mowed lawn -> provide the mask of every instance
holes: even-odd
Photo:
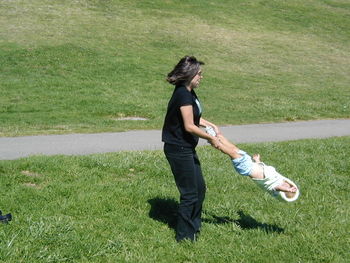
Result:
[[[133,129],[160,129],[167,103],[173,88],[165,82],[165,76],[183,55],[194,55],[205,62],[204,78],[198,92],[203,105],[205,117],[221,125],[230,124],[273,122],[330,118],[348,118],[350,114],[350,52],[350,4],[347,0],[273,1],[252,0],[248,1],[235,0],[211,1],[187,0],[183,1],[161,0],[150,1],[96,0],[59,1],[37,0],[0,1],[0,136],[12,136],[60,133],[118,131]],[[146,121],[119,121],[118,117],[145,117]]]
[[[199,153],[207,185],[207,194],[204,206],[202,233],[197,243],[176,243],[174,229],[178,193],[168,165],[161,151],[139,152],[127,152],[76,157],[60,156],[40,156],[12,161],[0,161],[0,186],[1,192],[0,207],[4,214],[12,211],[13,219],[9,224],[0,224],[0,262],[196,262],[200,263],[235,262],[348,262],[350,249],[349,230],[349,171],[350,137],[316,140],[304,140],[289,142],[239,145],[250,153],[259,152],[266,163],[272,165],[299,185],[301,192],[300,198],[295,203],[283,203],[266,194],[249,179],[234,172],[230,161],[226,156],[209,146],[199,147]]]
[[[160,129],[172,87],[165,82],[165,76],[183,55],[194,55],[205,62],[203,80],[197,92],[203,104],[205,117],[218,125],[275,122],[350,117],[350,3],[345,0],[276,1],[251,0],[195,1],[156,0],[152,1],[96,0],[57,1],[41,0],[0,1],[0,136],[101,132],[137,129]],[[168,165],[161,151],[127,152],[81,156],[37,156],[11,161],[0,161],[0,209],[3,214],[12,213],[14,219],[8,224],[0,224],[0,262],[214,262],[347,262],[350,256],[349,191],[348,181],[349,171],[350,137],[238,145],[249,153],[260,152],[263,160],[297,183],[301,190],[300,199],[293,203],[279,202],[262,191],[249,180],[236,174],[226,156],[208,146],[198,148],[207,185],[201,237],[196,243],[176,243],[174,230],[178,193]],[[144,117],[145,121],[117,120],[125,117]]]

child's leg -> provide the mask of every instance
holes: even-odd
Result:
[[[294,194],[297,190],[298,189],[294,186],[290,184],[286,181],[284,179],[283,183],[275,188],[276,191],[281,191],[286,193],[287,197],[291,198],[292,196],[293,198]]]
[[[265,178],[263,169],[261,165],[258,163],[261,163],[260,154],[254,154],[252,159],[256,162],[250,176],[253,179],[260,179],[260,180]],[[289,183],[285,180],[283,180],[283,182],[279,185],[275,187],[275,190],[278,191],[282,191],[286,193],[287,197],[293,197],[294,194],[297,190],[297,188]]]
[[[297,190],[297,188],[293,185],[289,183],[285,180],[281,180],[280,184],[274,187],[275,192],[276,191],[281,191],[286,193],[287,197],[292,197]],[[264,170],[262,164],[259,164],[258,162],[254,164],[250,177],[251,178],[257,180],[262,180],[266,178],[266,176],[270,178],[269,176],[264,173]],[[258,159],[260,163],[260,155],[254,155],[256,162]],[[292,196],[288,196],[289,193]]]

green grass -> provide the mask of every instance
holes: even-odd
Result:
[[[350,3],[344,0],[236,1],[155,0],[151,1],[97,0],[58,1],[40,0],[0,1],[0,136],[84,132],[122,131],[133,129],[160,129],[172,87],[163,80],[179,58],[187,54],[194,55],[206,62],[203,82],[197,92],[204,105],[204,117],[218,124],[238,124],[350,117],[350,40]],[[234,173],[228,158],[208,147],[200,147],[199,152],[208,188],[204,209],[202,233],[198,242],[177,244],[174,239],[174,214],[178,201],[178,194],[171,174],[162,152],[127,152],[79,157],[59,156],[38,156],[12,161],[0,161],[0,210],[13,213],[13,221],[0,226],[0,262],[306,262],[346,262],[349,257],[349,211],[348,162],[350,137],[329,139],[242,145],[249,152],[260,152],[265,162],[272,165],[299,184],[303,194],[297,202],[290,204],[278,202],[258,189],[251,181]],[[117,117],[144,116],[149,121],[115,121]]]
[[[178,201],[178,194],[168,165],[161,151],[131,152],[73,157],[65,156],[38,156],[12,161],[0,161],[0,187],[1,191],[0,208],[4,213],[13,212],[13,222],[0,225],[0,262],[208,262],[347,262],[349,257],[349,204],[350,200],[348,181],[350,145],[350,137],[328,139],[240,145],[242,149],[251,153],[260,152],[265,162],[276,167],[279,171],[298,183],[302,194],[297,202],[289,204],[277,201],[262,191],[247,178],[236,174],[226,156],[207,146],[198,149],[207,185],[207,194],[204,207],[202,234],[196,244],[177,244],[174,238],[174,214]]]
[[[286,121],[350,117],[349,93],[350,51],[350,3],[344,0],[324,1],[318,0],[302,1],[298,0],[282,1],[230,1],[174,1],[170,0],[140,1],[111,0],[107,1],[87,0],[70,1],[26,0],[0,2],[0,136],[14,136],[34,134],[116,131],[135,129],[161,129],[167,102],[173,89],[164,80],[165,76],[172,68],[179,58],[187,54],[194,55],[206,62],[203,81],[198,93],[204,105],[204,117],[219,124],[232,124]],[[114,121],[117,117],[136,116],[147,117],[149,121]]]

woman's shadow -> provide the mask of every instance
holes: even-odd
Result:
[[[231,223],[235,224],[244,230],[255,229],[261,229],[267,233],[283,233],[284,229],[278,226],[259,222],[249,215],[246,214],[242,211],[238,211],[239,219],[232,219],[228,217],[217,216],[211,213],[204,211],[204,215],[203,222],[211,224],[227,224]],[[156,197],[147,201],[151,206],[149,213],[149,217],[157,221],[167,224],[170,229],[175,229],[176,225],[176,218],[178,206],[178,202],[171,198],[162,198]]]
[[[165,199],[161,198],[152,198],[154,199],[149,199],[148,202],[151,206],[151,208],[149,212],[149,217],[157,221],[167,224],[169,228],[175,229],[176,225],[176,221],[178,206],[178,201],[177,203],[174,199],[168,198]]]

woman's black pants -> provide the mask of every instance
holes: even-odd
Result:
[[[164,144],[164,152],[169,163],[178,189],[180,193],[180,201],[178,210],[176,232],[176,240],[180,241],[184,239],[195,241],[196,233],[200,231],[201,223],[202,206],[205,196],[206,188],[204,178],[203,179],[200,163],[197,154],[194,148],[190,148],[168,144]]]

